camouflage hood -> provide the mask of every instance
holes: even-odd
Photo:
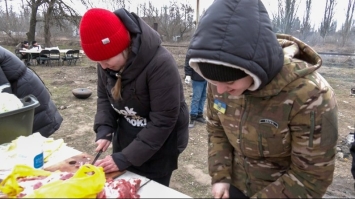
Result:
[[[316,51],[306,44],[298,39],[292,36],[284,34],[277,34],[277,38],[279,43],[283,50],[284,58],[284,64],[281,70],[270,83],[266,85],[263,89],[253,92],[249,92],[250,95],[261,97],[276,95],[282,91],[287,85],[299,78],[305,77],[315,71],[321,66],[322,62],[321,58]],[[308,64],[298,64],[296,63],[306,62]]]

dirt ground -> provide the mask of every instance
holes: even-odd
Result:
[[[43,80],[50,91],[53,99],[59,109],[64,119],[61,128],[52,136],[56,139],[61,138],[69,145],[81,151],[94,155],[95,148],[93,126],[94,116],[96,109],[96,84],[97,80],[96,73],[96,64],[84,58],[82,61],[75,66],[30,66]],[[189,144],[187,148],[180,157],[179,162],[179,169],[174,172],[172,178],[170,187],[195,198],[204,198],[211,197],[210,191],[211,187],[207,167],[207,134],[204,125],[198,124],[190,132]],[[337,97],[339,108],[339,146],[346,146],[343,142],[349,133],[353,131],[354,123],[355,97],[350,96],[350,88],[355,85],[354,79],[355,75],[355,58],[339,57],[340,58],[328,57],[324,59],[324,64],[319,71],[332,86],[335,90]],[[351,158],[346,150],[343,150],[344,156],[338,156],[336,160],[336,168],[332,185],[328,189],[325,198],[351,198],[355,197],[354,186],[354,181],[350,172]],[[173,54],[178,63],[182,80],[184,76],[183,65],[187,48],[178,48],[170,47],[169,49]],[[92,96],[88,99],[82,100],[76,98],[72,95],[71,90],[78,87],[90,88],[93,92]],[[191,85],[184,85],[185,95],[188,104],[190,104]]]

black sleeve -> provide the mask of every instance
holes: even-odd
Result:
[[[354,179],[355,179],[355,143],[354,141],[351,145],[350,149],[350,153],[352,157],[352,161],[351,172]],[[354,134],[354,140],[355,138],[355,132]]]
[[[185,72],[185,77],[188,76],[192,76],[193,69],[190,67],[188,57],[187,59],[187,55],[185,59],[185,64],[184,68]]]
[[[131,167],[131,164],[124,156],[121,152],[116,152],[118,153],[114,153],[111,155],[115,163],[118,167],[120,171],[126,170],[130,165]]]
[[[1,92],[3,92],[12,93],[11,87],[9,82],[3,70],[2,69],[1,67],[0,70],[0,87],[4,87],[2,91],[0,91]]]

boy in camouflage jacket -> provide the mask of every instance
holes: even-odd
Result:
[[[192,38],[187,54],[190,66],[208,81],[207,108],[209,144],[208,160],[209,164],[209,171],[212,178],[212,193],[215,198],[237,197],[268,198],[321,198],[332,181],[333,177],[338,130],[337,123],[337,104],[333,90],[327,82],[316,70],[320,67],[322,62],[320,57],[311,47],[294,37],[282,34],[275,35],[272,31],[270,20],[267,11],[260,0],[215,0],[202,17],[197,29]]]

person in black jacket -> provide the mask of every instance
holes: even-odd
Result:
[[[51,98],[50,94],[44,84],[40,79],[31,69],[27,68],[24,64],[16,55],[4,48],[0,46],[0,86],[6,87],[2,92],[10,93],[15,95],[20,99],[26,96],[31,94],[36,97],[40,104],[35,110],[34,117],[33,129],[32,133],[39,132],[43,137],[48,137],[60,128],[63,119]]]
[[[200,122],[205,124],[206,122],[205,118],[203,116],[203,112],[206,99],[206,93],[207,81],[192,69],[189,64],[187,57],[186,56],[185,63],[185,84],[189,84],[192,79],[192,85],[193,93],[191,102],[190,115],[190,119],[189,128],[193,128],[195,124],[195,121]]]
[[[22,52],[19,52],[20,57],[18,57],[22,60],[24,60],[24,63],[28,66],[32,65],[30,63],[31,54]],[[20,51],[21,50],[29,50],[30,48],[28,41],[24,41],[22,42],[16,46],[16,50]]]
[[[98,92],[97,107],[94,124],[94,130],[96,134],[97,151],[106,151],[112,140],[113,148],[113,154],[97,161],[95,166],[102,166],[106,173],[120,170],[128,170],[156,181],[168,187],[173,170],[178,168],[178,155],[186,148],[188,140],[188,109],[184,96],[182,83],[175,60],[169,51],[162,46],[159,34],[134,13],[130,13],[122,8],[113,12],[98,8],[89,9],[83,16],[80,25],[80,33],[81,45],[86,55],[93,61],[97,61],[98,83],[97,88]]]
[[[353,138],[353,139],[350,145],[350,153],[352,157],[352,161],[351,172],[352,175],[354,180],[355,180],[355,141],[354,143],[355,137],[355,130],[354,133],[349,134],[354,137]],[[354,184],[354,191],[355,189],[355,182]]]

